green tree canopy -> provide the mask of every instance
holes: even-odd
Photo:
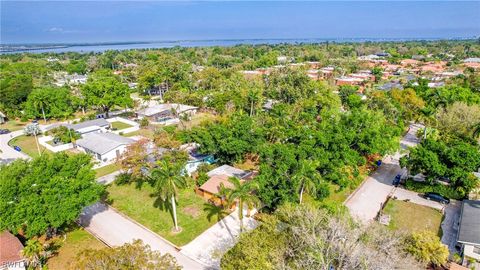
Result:
[[[14,232],[21,230],[29,237],[45,234],[48,229],[61,228],[75,221],[83,208],[97,201],[103,193],[104,187],[95,182],[95,174],[92,169],[91,156],[84,154],[69,156],[63,153],[51,155],[43,155],[31,161],[18,160],[8,165],[0,167],[0,210],[2,217],[0,221],[0,230],[7,229]]]
[[[118,106],[122,108],[131,107],[133,102],[130,96],[130,90],[128,86],[120,81],[119,77],[115,75],[109,70],[101,70],[91,74],[90,73],[87,83],[82,88],[82,93],[85,98],[87,104],[96,108],[101,109],[104,113],[108,114],[113,107]]]
[[[181,268],[177,263],[174,257],[169,254],[162,255],[157,251],[152,251],[149,245],[144,245],[141,240],[136,240],[132,243],[117,247],[111,248],[109,247],[101,249],[88,249],[81,252],[77,257],[75,264],[76,269],[96,270],[109,269],[145,269],[168,270],[180,270]]]

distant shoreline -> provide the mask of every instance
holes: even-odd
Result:
[[[457,38],[321,38],[289,39],[285,38],[281,39],[219,39],[197,40],[176,40],[154,41],[109,42],[81,43],[49,43],[37,44],[33,43],[15,44],[0,44],[0,54],[31,53],[42,53],[80,52],[84,53],[93,52],[102,52],[108,50],[150,49],[166,48],[177,47],[198,47],[221,46],[250,45],[271,44],[269,45],[286,43],[289,44],[301,43],[306,44],[312,44],[328,42],[340,43],[375,42],[397,42],[420,41],[438,41],[442,40],[455,41],[464,41],[478,39],[475,37],[461,37]]]

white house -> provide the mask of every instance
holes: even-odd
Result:
[[[137,116],[140,118],[147,118],[153,122],[165,122],[169,120],[176,119],[178,115],[186,115],[191,116],[197,113],[197,107],[180,104],[170,103],[172,104],[160,104],[148,107],[137,111]]]
[[[85,134],[82,139],[79,139],[76,143],[77,148],[81,150],[94,156],[98,160],[102,162],[108,162],[112,161],[121,156],[126,150],[127,146],[135,142],[135,140],[128,138],[112,133],[93,133]]]
[[[75,124],[68,124],[65,126],[83,135],[84,134],[95,132],[100,132],[98,131],[106,132],[109,127],[110,129],[110,123],[106,120],[102,118],[91,120],[90,120],[82,122]]]
[[[5,113],[4,115],[0,110],[0,124],[2,124],[6,122],[7,120]]]

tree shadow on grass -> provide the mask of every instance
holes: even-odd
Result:
[[[159,210],[168,212],[170,214],[172,225],[173,228],[174,224],[174,218],[172,204],[171,206],[170,200],[163,200],[158,194],[154,193],[153,193],[149,195],[151,196],[149,197],[155,198],[155,200],[153,204],[154,207],[159,209]]]

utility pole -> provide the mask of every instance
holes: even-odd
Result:
[[[37,135],[37,130],[38,126],[36,126],[33,133],[35,138],[35,140],[37,147],[38,152],[40,156],[42,155],[39,145]]]

